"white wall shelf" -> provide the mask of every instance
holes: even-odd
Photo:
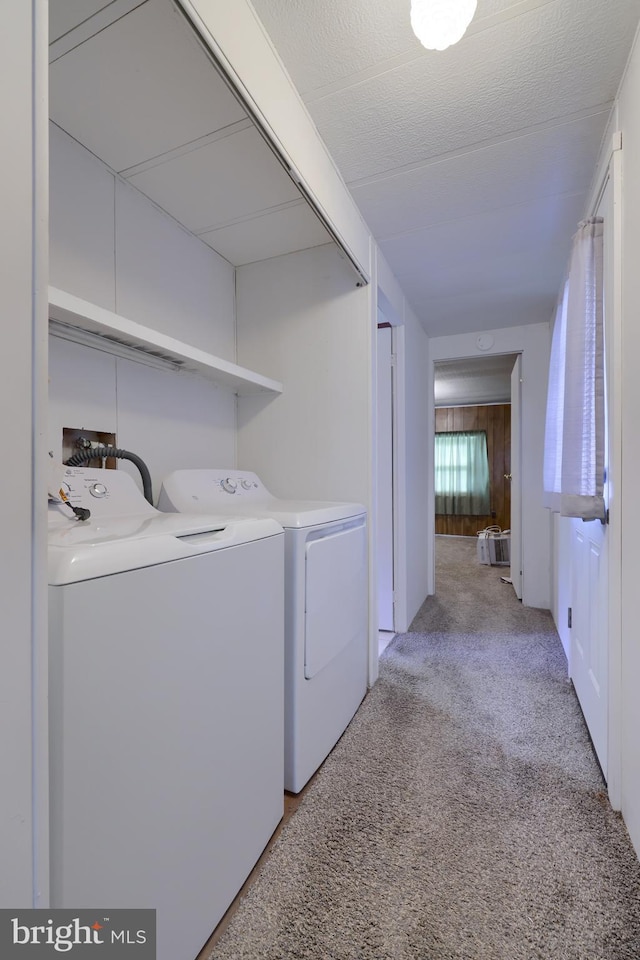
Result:
[[[49,286],[49,319],[54,322],[53,334],[81,341],[82,334],[76,337],[74,331],[82,331],[92,336],[92,345],[107,352],[135,357],[134,351],[139,354],[141,362],[170,366],[177,370],[202,376],[243,396],[264,392],[276,395],[282,393],[283,385],[279,382],[198,349],[66,292]]]

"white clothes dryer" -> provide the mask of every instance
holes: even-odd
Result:
[[[164,480],[158,503],[161,510],[195,513],[210,512],[258,516],[277,520],[285,529],[285,790],[298,793],[324,760],[351,721],[366,692],[368,653],[368,584],[366,510],[362,504],[320,501],[284,500],[272,496],[253,471],[204,469],[175,471]]]
[[[194,960],[257,861],[283,814],[283,736],[284,534],[275,520],[162,514],[145,501],[131,477],[122,471],[66,468],[62,489],[72,506],[91,509],[91,519],[78,522],[64,503],[49,505],[49,582],[51,907],[145,907],[157,910],[158,960]]]

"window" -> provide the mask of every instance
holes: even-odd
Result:
[[[436,513],[448,515],[488,515],[490,511],[489,486],[489,473],[486,431],[463,431],[438,433],[435,436],[435,493]]]

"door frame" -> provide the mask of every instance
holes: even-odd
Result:
[[[615,141],[608,174],[612,182],[612,250],[611,273],[613,316],[605,320],[605,338],[609,338],[609,348],[607,352],[609,473],[608,480],[610,509],[609,526],[609,558],[608,622],[609,646],[608,733],[608,793],[613,810],[620,810],[622,805],[622,571],[622,519],[620,494],[622,477],[622,378],[618,375],[622,366],[622,144],[619,136]]]
[[[378,450],[376,476],[377,486],[376,520],[377,524],[376,538],[377,560],[378,630],[395,631],[394,577],[393,565],[396,552],[394,518],[394,487],[393,480],[395,456],[394,401],[395,360],[392,325],[387,321],[383,311],[379,308],[376,344],[378,385],[377,393],[377,434]]]
[[[391,390],[392,474],[392,498],[391,509],[393,529],[393,557],[392,564],[394,589],[393,612],[394,632],[404,632],[408,628],[406,606],[406,568],[402,546],[406,541],[405,473],[406,459],[404,443],[405,431],[404,384],[405,374],[405,343],[404,328],[392,305],[379,287],[378,292],[378,312],[391,327],[391,359],[392,367]]]
[[[510,573],[513,587],[517,598],[521,601],[523,592],[522,545],[522,475],[521,430],[522,380],[522,355],[517,353],[511,375],[511,441],[510,445],[511,479],[511,509],[510,524],[511,529],[510,552]],[[514,420],[516,424],[515,433],[513,426]],[[515,475],[516,483],[512,482]]]
[[[4,113],[5,143],[2,193],[4,229],[0,244],[5,268],[3,294],[6,315],[18,321],[11,324],[11,363],[7,363],[0,389],[4,441],[11,452],[13,469],[5,471],[0,485],[4,502],[12,502],[4,523],[3,547],[10,559],[3,575],[3,642],[0,649],[0,756],[6,775],[0,805],[0,847],[3,852],[3,870],[0,879],[0,901],[20,908],[47,907],[49,900],[48,714],[47,553],[47,471],[46,424],[47,418],[48,152],[48,8],[44,0],[8,0],[2,5],[0,40],[0,72],[11,88]]]
[[[548,510],[542,506],[542,470],[537,471],[534,465],[542,463],[548,368],[550,348],[549,324],[532,324],[523,326],[438,337],[430,340],[428,373],[429,409],[429,441],[432,449],[434,431],[434,364],[439,361],[464,359],[501,354],[522,354],[521,430],[522,460],[522,515],[523,605],[551,609],[551,517]],[[435,497],[432,483],[428,491],[429,555],[429,593],[435,593]],[[533,463],[534,469],[528,469],[529,462]]]
[[[607,789],[612,808],[618,812],[622,806],[622,522],[621,497],[622,475],[622,379],[619,374],[622,367],[622,269],[623,253],[622,194],[622,134],[611,125],[609,130],[611,149],[604,155],[596,176],[588,210],[607,218],[607,212],[599,209],[607,186],[611,185],[609,219],[610,233],[605,222],[605,243],[608,235],[611,253],[610,259],[605,258],[604,283],[610,285],[612,310],[609,315],[605,312],[604,323],[608,428],[608,456],[607,497],[609,509],[608,540],[608,703],[607,760]]]
[[[393,304],[393,288],[386,295],[384,287],[386,272],[380,271],[380,282],[372,285],[376,293],[372,300],[373,348],[372,369],[373,386],[372,403],[374,428],[372,432],[372,441],[376,465],[371,474],[377,474],[377,458],[379,454],[377,438],[377,328],[380,312],[391,327],[391,349],[393,360],[392,393],[392,475],[393,571],[394,599],[393,616],[395,632],[404,632],[408,629],[406,594],[407,584],[406,561],[406,475],[405,418],[405,334],[402,316]],[[370,631],[371,636],[369,652],[368,683],[371,689],[379,675],[377,572],[378,568],[377,545],[374,537],[371,541],[371,553],[372,559],[370,573],[372,584],[370,610],[375,628]],[[372,511],[377,515],[378,493],[376,482],[372,492]]]

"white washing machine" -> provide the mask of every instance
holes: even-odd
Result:
[[[144,907],[157,909],[158,960],[193,960],[235,896],[276,828],[283,812],[283,737],[284,533],[275,520],[162,514],[145,501],[128,473],[67,467],[62,487],[73,506],[92,510],[88,522],[77,521],[65,503],[49,505],[51,907]]]
[[[362,504],[279,500],[270,494],[255,473],[236,470],[204,469],[175,471],[165,479],[159,499],[159,508],[166,511],[231,513],[267,517],[277,520],[285,528],[285,789],[298,794],[329,753],[353,717],[366,692],[368,652],[368,589],[366,511]]]

